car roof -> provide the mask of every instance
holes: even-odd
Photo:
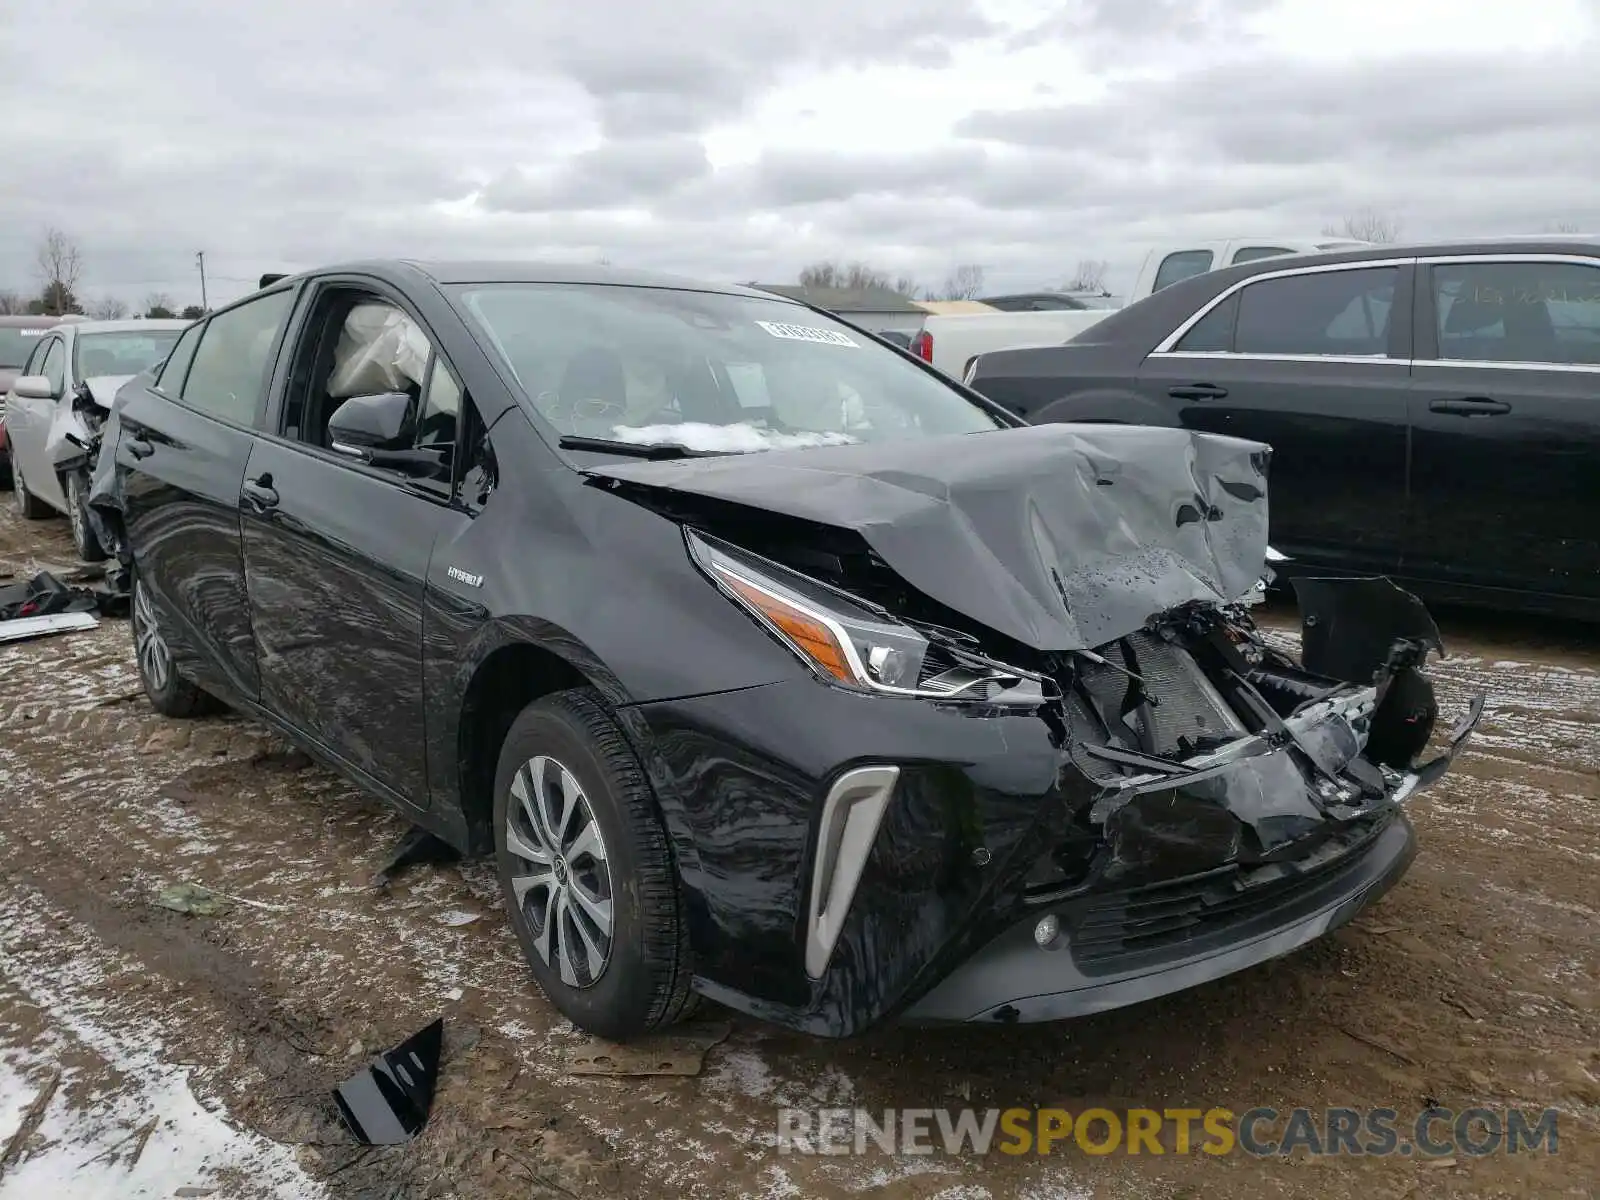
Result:
[[[447,261],[400,259],[372,259],[319,267],[284,278],[284,284],[310,276],[345,273],[368,273],[383,276],[419,274],[438,284],[497,283],[554,283],[648,287],[738,295],[782,303],[795,303],[780,296],[734,284],[717,283],[669,274],[626,269],[594,264],[567,264],[525,260]]]
[[[111,332],[130,332],[176,330],[182,330],[195,322],[190,320],[180,319],[150,318],[146,319],[92,320],[71,323],[67,326],[77,335]]]
[[[1313,264],[1351,262],[1419,257],[1490,254],[1574,254],[1589,256],[1600,254],[1600,235],[1564,234],[1548,235],[1514,235],[1472,240],[1461,239],[1400,243],[1368,244],[1329,251],[1261,259],[1227,268],[1232,271],[1251,267],[1250,274],[1265,273]]]
[[[35,328],[52,327],[61,323],[61,318],[53,315],[25,315],[0,315],[0,328]]]

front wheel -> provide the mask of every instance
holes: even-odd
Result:
[[[180,675],[161,627],[150,591],[138,574],[133,572],[130,621],[135,647],[138,672],[145,691],[155,710],[162,715],[177,718],[199,717],[217,711],[223,706],[214,697]]]
[[[72,534],[76,550],[82,560],[89,563],[100,563],[108,557],[107,552],[100,542],[89,516],[87,499],[88,489],[81,472],[74,471],[67,476],[65,489]]]
[[[596,691],[586,688],[553,694],[528,706],[511,725],[500,754],[493,796],[498,872],[509,916],[534,976],[554,1005],[580,1029],[619,1042],[677,1021],[687,1013],[692,1000],[687,930],[676,867],[649,783],[620,730]]]

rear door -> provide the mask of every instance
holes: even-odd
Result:
[[[283,370],[282,400],[272,433],[255,444],[245,473],[242,503],[246,580],[260,667],[262,704],[413,808],[427,808],[422,641],[426,579],[435,541],[469,519],[451,502],[454,443],[462,396],[459,377],[437,353],[428,357],[422,380],[410,382],[417,396],[414,445],[446,451],[444,465],[431,475],[369,465],[332,449],[326,421],[341,400],[327,394],[342,322],[352,303],[382,301],[403,308],[427,335],[427,327],[400,297],[371,281],[317,283]]]
[[[1600,263],[1582,256],[1530,255],[1448,257],[1425,262],[1417,323],[1417,353],[1411,397],[1413,506],[1405,554],[1407,575],[1444,584],[1511,589],[1567,598],[1600,599]]]
[[[294,294],[292,287],[256,296],[186,330],[158,377],[147,387],[133,389],[120,404],[116,464],[123,481],[124,520],[137,571],[156,605],[168,643],[186,674],[203,687],[253,701],[258,696],[259,680],[244,579],[239,516],[240,487],[264,408],[265,387]]]
[[[1408,261],[1360,262],[1268,272],[1233,286],[1188,321],[1146,358],[1140,372],[1141,391],[1172,401],[1184,427],[1263,441],[1273,447],[1270,481],[1271,534],[1274,546],[1308,566],[1359,573],[1392,573],[1399,568],[1404,538],[1412,264]]]

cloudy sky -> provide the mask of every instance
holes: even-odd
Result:
[[[958,262],[983,264],[991,288],[1057,285],[1083,257],[1109,260],[1111,286],[1126,286],[1151,244],[1236,234],[1309,235],[1361,208],[1394,215],[1408,237],[1543,230],[1564,223],[1600,232],[1600,0],[894,0],[583,0],[315,0],[246,4],[198,0],[0,0],[0,288],[35,289],[34,249],[46,225],[61,227],[83,247],[83,296],[169,294],[181,304],[200,299],[194,251],[206,250],[213,305],[245,292],[260,273],[367,255],[597,259],[721,279],[785,281],[817,258],[861,259],[934,285]]]

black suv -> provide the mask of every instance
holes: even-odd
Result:
[[[1247,612],[1266,558],[1265,446],[1186,431],[1025,426],[898,349],[820,312],[759,292],[607,271],[381,262],[330,268],[278,281],[187,330],[164,365],[120,390],[106,429],[92,502],[113,527],[132,580],[134,641],[144,687],[160,712],[181,717],[222,701],[269,723],[462,852],[495,852],[509,914],[536,977],[559,1009],[584,1028],[622,1038],[676,1019],[697,992],[796,1028],[844,1036],[882,1019],[1035,1020],[1094,1010],[1187,986],[1291,949],[1345,920],[1403,873],[1415,843],[1401,803],[1443,770],[1451,749],[1418,766],[1434,716],[1430,689],[1417,668],[1438,636],[1416,602],[1379,580],[1309,595],[1322,620],[1302,668],[1257,638]]]
[[[1408,247],[1383,246],[1258,261],[1188,279],[1106,318],[1064,346],[984,354],[967,374],[970,385],[1029,421],[1112,421],[1185,428],[1261,440],[1273,447],[1273,542],[1300,570],[1390,574],[1426,597],[1600,620],[1600,243],[1585,237],[1552,237]]]

